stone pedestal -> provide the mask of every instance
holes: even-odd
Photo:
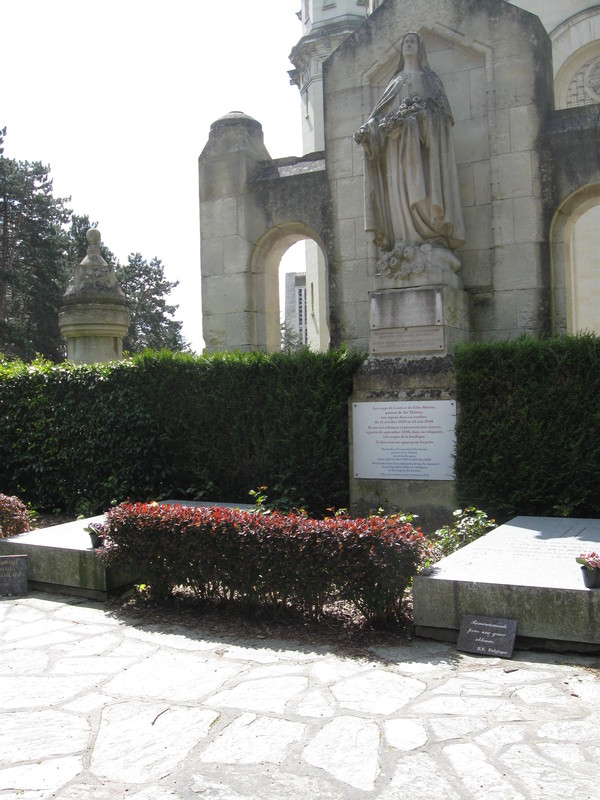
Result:
[[[95,228],[87,231],[88,249],[87,255],[78,267],[65,292],[64,304],[59,314],[59,327],[67,342],[67,359],[75,363],[91,363],[104,362],[122,359],[122,341],[129,327],[130,319],[125,297],[117,282],[114,270],[100,255],[100,234]]]
[[[455,344],[468,340],[468,306],[466,294],[463,289],[440,285],[403,288],[389,288],[371,292],[369,298],[369,355],[376,356],[432,354],[444,354],[453,351]]]
[[[350,502],[353,513],[365,514],[382,506],[386,512],[402,511],[419,515],[418,523],[428,532],[450,521],[456,505],[453,469],[440,480],[433,463],[436,449],[442,451],[446,439],[451,440],[454,432],[438,422],[443,417],[437,404],[442,403],[446,412],[452,404],[456,413],[454,362],[452,356],[423,355],[408,357],[369,358],[354,375],[354,389],[350,401]],[[384,419],[382,436],[371,437],[382,446],[380,463],[389,461],[393,469],[380,471],[379,477],[364,477],[357,448],[365,431],[355,431],[354,421],[356,404],[371,404],[375,417],[384,403],[389,413],[389,425]],[[412,477],[390,477],[397,465],[399,474]]]
[[[440,354],[452,352],[456,343],[468,340],[469,324],[468,299],[458,272],[460,262],[456,255],[445,248],[424,244],[419,247],[399,246],[384,254],[377,260],[374,272],[374,290],[369,293],[369,353],[373,356]]]

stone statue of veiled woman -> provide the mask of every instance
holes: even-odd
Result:
[[[405,274],[421,271],[434,264],[457,270],[461,264],[453,252],[464,243],[464,227],[451,129],[454,122],[442,81],[429,67],[423,39],[419,33],[409,32],[402,39],[399,66],[366,123],[355,134],[355,140],[364,147],[365,155],[365,228],[374,233],[375,242],[384,252],[380,265],[387,272]]]

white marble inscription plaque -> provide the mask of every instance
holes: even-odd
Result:
[[[455,401],[365,402],[353,404],[353,434],[354,478],[413,480],[454,480],[454,465],[456,406]]]

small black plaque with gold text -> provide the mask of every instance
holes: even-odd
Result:
[[[0,556],[0,596],[18,596],[27,594],[28,568],[27,555],[7,555],[5,556]]]
[[[512,658],[517,628],[517,621],[508,619],[481,616],[477,615],[464,615],[457,644],[457,649],[462,651],[504,658]]]

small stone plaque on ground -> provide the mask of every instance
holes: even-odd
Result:
[[[0,556],[0,596],[18,596],[27,594],[28,570],[27,555],[8,555],[6,556]]]
[[[517,628],[517,620],[488,617],[477,615],[464,615],[457,645],[457,649],[462,651],[505,658],[512,658]]]

